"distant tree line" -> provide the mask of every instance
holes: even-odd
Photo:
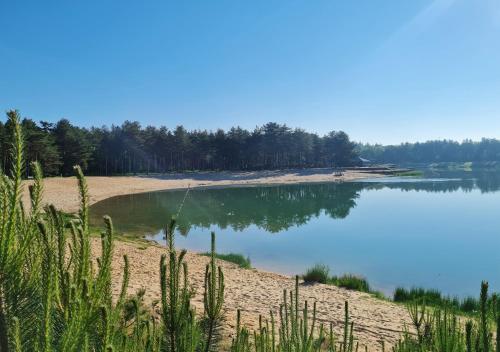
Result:
[[[424,163],[447,162],[481,162],[500,161],[500,141],[496,139],[483,139],[478,142],[467,140],[460,143],[455,141],[448,140],[434,141],[429,141],[422,143],[406,143],[399,145],[391,145],[387,146],[366,144],[359,144],[356,149],[361,157],[374,162],[380,162],[400,164],[407,163]]]
[[[26,143],[25,153],[27,161],[39,161],[47,175],[73,175],[73,165],[81,165],[86,174],[97,175],[108,175],[142,173],[157,173],[192,170],[243,170],[347,166],[360,163],[355,148],[355,143],[351,142],[348,135],[341,131],[333,131],[322,137],[298,128],[293,129],[287,126],[271,122],[250,131],[237,127],[225,131],[220,129],[215,131],[199,130],[188,131],[181,125],[172,130],[165,127],[141,126],[139,122],[126,121],[120,126],[83,128],[73,125],[66,119],[62,119],[56,123],[42,121],[38,123],[26,117],[22,122]],[[4,123],[0,122],[0,162],[4,171],[9,164],[11,127],[8,122]]]

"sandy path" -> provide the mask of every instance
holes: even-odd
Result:
[[[170,174],[154,176],[92,177],[87,177],[91,204],[114,196],[163,190],[205,186],[252,185],[265,184],[286,184],[343,181],[348,181],[370,177],[380,177],[381,175],[361,171],[346,171],[343,176],[336,177],[332,176],[332,169],[307,169],[305,170],[267,171],[237,172],[207,172],[176,174]],[[75,177],[53,177],[44,179],[44,203],[53,204],[59,209],[68,212],[76,212],[78,208],[78,197],[77,182]],[[23,195],[26,205],[29,195],[26,188]]]
[[[367,294],[321,284],[314,285],[300,285],[301,300],[308,300],[311,304],[316,300],[318,310],[317,314],[318,320],[328,325],[333,321],[337,335],[341,336],[345,300],[349,302],[351,318],[354,323],[354,333],[360,344],[369,346],[370,351],[380,351],[380,340],[384,339],[386,346],[396,342],[405,324],[411,324],[405,307],[374,298]],[[252,329],[257,328],[259,314],[268,317],[270,308],[276,314],[282,299],[283,289],[294,289],[294,279],[278,274],[254,270],[242,269],[231,263],[219,261],[225,275],[225,321],[223,332],[225,340],[229,341],[234,332],[236,309],[242,309],[243,323]],[[149,303],[160,298],[159,265],[161,254],[166,253],[166,249],[157,245],[144,246],[136,244],[116,241],[113,265],[113,288],[116,295],[120,291],[121,273],[123,269],[122,256],[127,253],[130,264],[130,278],[129,293],[133,293],[142,288],[146,289],[145,301]],[[195,290],[194,305],[198,313],[202,312],[203,278],[208,258],[194,253],[188,253],[186,257],[189,269],[190,283]],[[93,241],[93,249],[97,252],[100,245],[98,241]]]

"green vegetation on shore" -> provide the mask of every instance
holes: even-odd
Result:
[[[419,287],[415,287],[408,289],[401,287],[397,287],[393,294],[392,301],[399,303],[424,302],[427,306],[431,306],[435,308],[451,310],[460,314],[468,314],[480,312],[480,300],[474,297],[466,297],[462,299],[455,297],[444,296],[439,290],[433,289],[427,289]],[[305,271],[307,272],[301,276],[306,284],[319,283],[333,285],[351,290],[370,293],[379,298],[388,299],[380,292],[372,289],[367,279],[358,275],[346,274],[339,276],[330,276],[330,268],[323,264],[317,264]],[[496,300],[500,297],[497,293],[493,293],[488,301],[488,305],[492,306]]]
[[[316,265],[308,269],[302,277],[305,283],[317,283],[328,284],[333,285],[351,290],[359,291],[363,292],[381,294],[371,290],[370,286],[368,282],[365,278],[356,275],[350,274],[346,274],[339,276],[330,276],[330,270],[328,266],[321,264],[316,264]]]
[[[433,289],[415,288],[407,289],[400,287],[395,289],[393,297],[394,302],[406,303],[416,301],[425,302],[426,305],[444,309],[444,308],[455,311],[461,314],[469,314],[479,312],[481,303],[480,300],[474,297],[469,296],[461,299],[456,297],[443,296],[440,291]],[[492,293],[487,303],[490,306],[494,305],[499,296],[497,293]]]
[[[375,293],[372,291],[368,282],[365,278],[356,275],[350,274],[345,274],[339,277],[333,276],[330,281],[336,286],[352,290],[370,293]]]
[[[220,328],[225,323],[222,317],[225,293],[224,274],[216,259],[215,236],[212,232],[210,260],[205,269],[203,291],[203,310],[197,314],[192,305],[193,294],[189,279],[185,250],[178,251],[175,247],[176,220],[172,219],[166,226],[167,247],[158,267],[161,295],[153,307],[144,306],[144,289],[133,295],[128,294],[129,264],[127,256],[123,256],[122,286],[113,298],[112,271],[114,231],[111,217],[103,217],[104,227],[101,236],[101,250],[97,259],[92,256],[89,222],[89,196],[86,180],[80,167],[75,167],[80,195],[80,210],[76,218],[66,217],[53,206],[42,207],[43,185],[42,169],[38,163],[30,164],[35,182],[30,186],[31,208],[28,212],[21,200],[22,180],[24,173],[24,140],[18,114],[12,110],[8,115],[12,130],[11,166],[9,176],[0,175],[0,351],[5,352],[111,352],[115,351],[136,352],[199,352],[222,351]],[[342,331],[338,336],[334,332],[334,324],[318,320],[316,302],[301,301],[299,280],[296,276],[295,287],[292,291],[285,290],[278,313],[270,311],[269,317],[260,316],[258,329],[251,333],[243,324],[238,310],[235,334],[227,351],[236,352],[355,352],[361,347],[355,335],[356,328],[350,317],[348,303],[344,302],[344,315],[341,325]],[[488,283],[482,282],[479,303],[479,311],[462,325],[452,311],[436,309],[429,312],[424,304],[415,299],[407,306],[414,329],[403,332],[400,341],[393,347],[393,352],[432,352],[436,351],[471,352],[500,352],[500,305],[496,296],[488,297]]]
[[[241,268],[247,269],[251,269],[251,261],[249,257],[246,257],[240,254],[234,253],[223,254],[219,253],[215,253],[215,257],[218,259],[222,260],[236,264]],[[206,253],[202,253],[202,255],[207,256],[211,256],[211,253],[207,252]]]
[[[302,279],[303,279],[305,283],[316,283],[327,284],[330,278],[330,271],[329,267],[323,264],[317,264],[311,268],[307,269],[306,274],[302,275]]]

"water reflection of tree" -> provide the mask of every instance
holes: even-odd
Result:
[[[452,170],[443,172],[438,175],[449,180],[426,180],[411,182],[391,182],[327,184],[215,189],[200,189],[191,191],[178,218],[179,232],[187,235],[192,227],[210,228],[213,224],[221,228],[231,228],[237,231],[241,231],[253,225],[272,233],[283,231],[295,226],[300,226],[323,213],[335,219],[345,218],[356,205],[356,201],[362,189],[380,189],[384,188],[397,189],[407,192],[453,192],[460,191],[469,192],[478,187],[483,192],[491,192],[500,190],[500,172],[469,171],[465,173]],[[94,205],[90,211],[93,224],[100,224],[101,217],[105,214],[112,216],[121,232],[157,234],[173,215],[178,213],[179,207],[184,198],[185,192],[158,192],[112,198]]]
[[[402,182],[376,183],[366,187],[372,189],[377,189],[386,187],[392,189],[400,189],[403,191],[413,191],[438,192],[443,193],[461,191],[466,192],[470,192],[475,189],[479,189],[483,193],[495,192],[500,190],[500,173],[496,170],[489,170],[480,169],[471,171],[455,170],[440,170],[435,172],[427,171],[426,176],[430,179],[418,180],[406,180]]]
[[[188,230],[191,226],[208,227],[214,224],[221,228],[229,227],[235,230],[242,230],[254,225],[272,233],[276,233],[297,226],[307,223],[311,218],[319,216],[322,211],[334,218],[344,218],[349,214],[349,210],[356,205],[355,200],[359,195],[360,185],[347,184],[341,185],[331,184],[329,185],[311,185],[247,188],[212,190],[205,190],[192,193],[185,205],[179,220],[179,227]]]
[[[181,233],[187,234],[192,227],[209,228],[212,224],[222,228],[231,228],[237,231],[243,230],[253,225],[270,232],[275,233],[305,224],[313,217],[317,217],[323,212],[333,218],[345,218],[356,204],[355,200],[359,197],[359,191],[364,187],[360,184],[348,183],[344,184],[304,185],[287,186],[214,189],[197,190],[191,191],[178,218],[178,226]],[[117,220],[118,230],[134,232],[138,231],[157,232],[162,228],[168,218],[177,213],[185,192],[161,192],[112,198],[97,204],[92,209],[92,218],[95,222],[102,214],[107,213]]]
[[[473,180],[452,180],[450,181],[439,181],[405,182],[376,183],[366,186],[366,189],[381,189],[385,188],[394,189],[398,189],[404,192],[420,192],[443,193],[448,193],[455,192],[461,190],[465,192],[471,192],[474,188],[474,184]]]
[[[473,172],[474,176],[476,180],[476,186],[484,193],[499,191],[500,189],[500,172],[491,170],[492,171],[482,172],[477,171]]]
[[[443,178],[458,180],[460,188],[465,191],[470,191],[477,187],[482,193],[495,192],[500,190],[500,173],[498,169],[494,168],[478,168],[480,167],[467,170],[454,169],[448,170],[439,169],[435,170],[427,170],[426,172],[427,176],[434,177],[432,176]],[[457,185],[456,180],[453,184]]]

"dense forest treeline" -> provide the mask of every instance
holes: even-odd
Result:
[[[355,150],[363,157],[373,162],[379,162],[400,164],[407,163],[426,163],[449,162],[483,162],[500,161],[500,140],[483,138],[481,141],[477,142],[470,140],[466,140],[460,143],[455,141],[447,140],[429,141],[422,143],[405,143],[398,145],[391,145],[387,146],[367,144],[359,144]]]
[[[344,131],[333,131],[323,136],[271,122],[250,131],[236,126],[227,131],[219,129],[215,131],[199,130],[188,131],[182,125],[172,129],[165,127],[141,126],[139,122],[126,121],[120,126],[82,128],[74,125],[67,119],[52,123],[23,118],[22,126],[26,141],[25,154],[28,161],[39,161],[48,175],[72,175],[74,165],[80,165],[88,175],[108,175],[142,173],[157,173],[193,170],[248,170],[294,168],[351,166],[360,164],[359,156],[375,163],[393,163],[397,164],[412,163],[500,161],[500,141],[495,139],[484,139],[479,142],[467,140],[461,143],[447,140],[386,146],[354,143]],[[3,170],[9,164],[11,129],[9,122],[0,122],[0,164]]]
[[[148,126],[144,128],[137,122],[126,121],[120,126],[83,128],[75,126],[66,119],[53,123],[42,121],[38,123],[25,117],[21,122],[26,141],[25,154],[28,161],[39,161],[47,175],[72,175],[74,165],[81,165],[86,174],[101,175],[198,170],[246,170],[288,168],[347,166],[359,163],[354,143],[350,141],[349,136],[341,131],[333,131],[323,136],[271,122],[250,131],[235,126],[228,131],[219,130],[215,131],[198,130],[188,131],[181,125],[172,130],[163,126],[159,128]],[[0,123],[1,165],[8,165],[11,129],[8,122]]]

